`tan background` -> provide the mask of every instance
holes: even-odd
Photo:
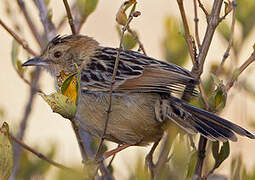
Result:
[[[57,144],[57,153],[55,160],[63,164],[70,166],[72,163],[81,161],[80,152],[69,122],[58,115],[53,113],[48,105],[37,95],[33,110],[30,116],[28,127],[25,138],[25,142],[33,146],[41,149],[41,152],[47,152],[47,146],[50,144]],[[13,132],[24,114],[24,108],[28,100],[29,92],[29,88],[17,75],[12,66],[10,57],[12,38],[0,27],[0,82],[1,86],[0,91],[0,107],[4,109],[6,113],[5,119],[11,127]],[[137,30],[148,54],[148,55],[162,60],[163,55],[161,50],[162,44],[161,44],[164,34],[164,20],[167,15],[174,15],[180,18],[176,1],[166,0],[156,1],[139,1],[137,8],[143,14],[131,24],[133,28]],[[115,14],[122,1],[114,0],[100,0],[95,12],[88,19],[82,29],[82,33],[93,37],[99,41],[101,45],[117,47],[119,43],[118,35],[115,26]],[[248,112],[254,117],[254,103],[240,90],[237,92],[234,88],[230,91],[236,94],[222,114],[222,116],[247,127]],[[144,154],[149,150],[146,148],[134,147],[126,150],[118,154],[115,163],[117,175],[122,178],[126,177],[127,173],[123,168],[129,168],[133,169],[132,165],[134,157],[137,153]],[[231,156],[242,151],[245,162],[250,168],[255,162],[255,157],[252,151],[255,147],[255,142],[244,138],[240,138],[238,143],[231,143]],[[220,60],[228,43],[222,41],[216,36],[214,39],[208,55],[208,60],[214,59]],[[55,1],[51,0],[51,5],[54,14],[53,21],[58,22],[65,10],[62,1]],[[49,93],[54,91],[54,83],[51,77],[47,73],[43,73],[40,84],[45,92]],[[32,1],[25,1],[32,16],[35,21],[41,27],[37,12],[34,7]],[[247,48],[242,51],[241,61],[242,61],[250,55],[251,51],[252,37],[247,43]],[[33,49],[38,50],[31,36],[29,31],[25,30],[23,38],[27,40]],[[16,6],[16,2],[12,0],[13,9],[16,9],[16,20],[20,22],[26,27],[23,17]],[[204,16],[200,11],[200,35],[203,36],[205,27]],[[219,171],[226,175],[229,171],[229,160],[223,164]],[[0,18],[6,21],[6,15],[3,9],[3,3],[0,3]],[[191,1],[187,1],[186,6],[187,12],[193,13]],[[70,30],[67,24],[62,34],[69,34]],[[193,18],[193,14],[188,14],[191,22]],[[254,64],[248,69],[252,72]],[[254,74],[249,78],[254,81]],[[255,129],[248,128],[254,133]],[[7,24],[11,26],[11,22],[7,21]],[[238,37],[239,31],[234,35]],[[24,56],[22,61],[27,60]],[[207,68],[210,63],[206,63]],[[186,68],[190,68],[189,64]],[[243,78],[247,78],[244,74]]]

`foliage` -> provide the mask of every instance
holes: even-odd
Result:
[[[182,66],[187,62],[187,54],[188,56],[187,46],[184,38],[180,32],[182,28],[179,24],[178,20],[174,17],[170,16],[166,18],[165,23],[165,36],[162,43],[163,45],[163,52],[166,60],[169,62]]]
[[[24,151],[21,156],[20,165],[21,168],[19,170],[17,174],[17,179],[22,180],[24,180],[36,178],[44,178],[46,174],[50,169],[52,166],[47,162],[41,159],[36,158],[30,153],[26,151]],[[48,153],[45,155],[51,159],[55,156],[56,149],[55,145],[53,145],[48,147],[50,147],[50,149]]]

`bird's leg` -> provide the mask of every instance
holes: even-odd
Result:
[[[97,158],[97,162],[99,162],[103,161],[108,158],[121,151],[131,146],[135,145],[137,144],[124,144],[122,145],[121,145],[114,149],[104,153],[102,157],[98,159]]]
[[[154,175],[155,168],[155,164],[153,162],[153,154],[156,149],[156,148],[158,145],[161,139],[161,138],[155,142],[152,147],[148,154],[146,156],[145,161],[146,161],[145,163],[146,167],[150,170],[151,176],[154,177],[155,173]]]

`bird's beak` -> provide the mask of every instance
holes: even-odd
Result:
[[[45,66],[49,65],[49,63],[50,61],[46,59],[46,60],[41,59],[41,57],[40,56],[36,56],[36,57],[30,59],[21,65],[24,66]]]

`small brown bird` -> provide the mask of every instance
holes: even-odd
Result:
[[[131,144],[144,145],[159,140],[163,134],[167,122],[172,121],[178,125],[189,133],[193,134],[198,132],[210,140],[226,141],[229,140],[235,141],[238,139],[234,133],[254,139],[255,136],[243,128],[211,113],[188,104],[172,95],[175,93],[181,93],[186,86],[199,84],[189,71],[176,65],[160,61],[137,52],[128,50],[122,50],[120,54],[120,59],[116,79],[113,86],[113,95],[112,108],[106,133],[106,139],[121,144]],[[66,75],[80,72],[80,84],[81,92],[78,98],[78,105],[76,118],[80,127],[87,132],[97,137],[101,137],[106,119],[106,110],[109,105],[109,92],[115,61],[118,49],[99,46],[98,42],[89,37],[80,35],[72,35],[64,37],[57,36],[50,42],[40,56],[31,59],[24,63],[23,66],[43,66],[55,77],[59,76],[59,72],[64,72]]]

